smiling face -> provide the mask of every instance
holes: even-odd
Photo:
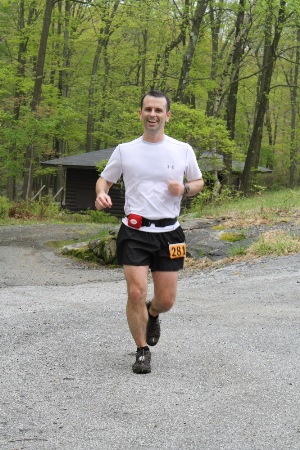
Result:
[[[143,123],[144,127],[144,139],[151,142],[158,142],[163,140],[165,123],[168,122],[171,115],[171,111],[167,111],[167,102],[165,97],[155,97],[148,95],[146,95],[143,101],[142,109],[140,110],[139,115],[140,119]]]

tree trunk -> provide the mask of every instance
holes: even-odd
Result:
[[[184,0],[184,4],[183,8],[181,12],[181,20],[176,29],[178,28],[178,32],[171,42],[166,45],[164,51],[159,52],[156,56],[155,64],[154,64],[152,80],[151,85],[151,89],[159,88],[163,91],[165,91],[167,87],[167,76],[169,68],[170,56],[172,51],[177,48],[182,43],[185,47],[186,35],[186,31],[188,27],[189,23],[189,12],[190,0]]]
[[[62,16],[64,13],[64,22],[59,20],[57,32],[58,36],[63,35],[62,64],[62,69],[59,70],[58,79],[58,90],[61,98],[67,98],[69,89],[68,71],[67,70],[70,66],[69,36],[69,25],[71,8],[71,4],[69,0],[65,0],[65,5],[64,12],[62,8],[63,4],[58,2],[59,16]],[[60,190],[60,188],[64,186],[64,172],[62,168],[56,172],[58,173],[52,175],[53,183],[53,195]],[[55,157],[59,158],[65,155],[66,149],[66,142],[63,137],[55,138],[54,139]]]
[[[300,56],[300,27],[297,30],[297,44],[295,64],[294,70],[293,83],[290,91],[291,105],[291,133],[290,156],[289,186],[292,188],[296,187],[297,183],[297,170],[299,162],[299,149],[297,143],[297,111],[298,85],[299,72]]]
[[[236,36],[235,40],[237,41],[232,57],[231,80],[226,106],[226,117],[227,127],[231,141],[235,139],[235,127],[237,104],[237,100],[239,84],[239,79],[240,65],[243,54],[244,53],[245,39],[237,39],[240,35],[244,24],[245,14],[245,0],[240,0],[239,5],[239,11],[237,15],[235,27],[236,31]],[[230,189],[232,186],[232,155],[229,153],[223,153],[224,161],[224,182]]]
[[[272,7],[270,10],[270,14],[266,19],[266,37],[264,50],[262,76],[261,77],[257,101],[257,106],[256,115],[246,157],[244,169],[241,180],[241,190],[244,194],[248,194],[251,189],[254,169],[257,168],[261,146],[263,130],[263,125],[270,89],[273,71],[276,60],[276,52],[280,39],[283,26],[286,19],[285,10],[286,4],[285,0],[281,0],[277,21],[275,25],[274,35],[272,43],[268,33],[271,33],[272,25],[270,22],[270,18],[273,13]]]
[[[116,13],[121,0],[116,0],[113,5],[111,12],[103,10],[103,20],[105,24],[104,28],[99,31],[99,35],[98,42],[93,62],[92,70],[89,89],[88,94],[88,110],[86,132],[86,152],[89,152],[93,150],[93,135],[95,119],[95,91],[98,84],[97,75],[101,53],[107,46],[111,35],[113,31],[111,27],[113,19]]]
[[[220,5],[218,5],[219,14],[216,17],[215,12],[215,4],[210,0],[209,3],[209,14],[211,34],[212,46],[212,50],[210,76],[210,80],[215,81],[217,76],[218,63],[219,57],[219,35],[221,23],[222,16],[219,12],[223,10],[223,0],[221,0]],[[215,89],[211,89],[208,93],[208,97],[206,107],[206,116],[212,116],[214,107]]]
[[[46,52],[52,13],[53,5],[53,0],[46,0],[44,16],[37,61],[33,94],[30,106],[32,114],[36,116],[37,109],[41,98]],[[29,198],[31,194],[33,181],[33,165],[35,153],[34,143],[27,148],[25,157],[23,189],[22,197],[25,199]]]
[[[200,27],[202,23],[206,9],[209,0],[198,0],[195,11],[195,14],[192,20],[192,24],[190,32],[189,41],[188,45],[183,58],[181,69],[175,100],[186,104],[189,103],[186,93],[186,88],[188,84],[189,80],[189,74],[195,51],[199,36],[200,31]]]
[[[18,54],[17,77],[14,99],[13,118],[16,125],[19,120],[20,116],[20,110],[23,99],[23,94],[19,87],[25,77],[25,66],[26,60],[25,56],[27,49],[27,40],[23,35],[25,28],[31,24],[34,13],[34,5],[32,4],[29,10],[27,21],[27,23],[25,26],[25,4],[24,0],[20,0],[19,9],[19,19],[18,28],[20,35],[20,40],[18,48]],[[15,176],[9,176],[7,184],[7,195],[10,200],[14,200],[17,194],[16,189],[16,180]],[[10,159],[15,162],[15,157],[14,155],[16,146],[14,142],[9,149]]]

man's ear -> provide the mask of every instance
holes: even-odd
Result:
[[[171,116],[171,111],[168,111],[166,115],[166,122],[168,122]]]

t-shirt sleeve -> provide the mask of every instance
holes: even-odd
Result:
[[[202,173],[199,167],[194,150],[193,149],[190,145],[187,145],[187,162],[185,174],[187,181],[191,181],[196,180],[202,178]]]
[[[122,173],[122,168],[120,150],[120,146],[117,146],[113,152],[104,170],[102,171],[101,176],[103,178],[107,181],[112,183],[116,183],[120,177]]]

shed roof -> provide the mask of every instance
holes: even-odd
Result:
[[[115,148],[114,146],[113,148],[83,153],[71,156],[63,157],[42,162],[42,165],[51,167],[52,166],[57,166],[87,169],[95,169],[96,164],[109,159]],[[202,153],[199,159],[199,163],[201,170],[210,172],[214,170],[223,171],[223,155],[219,154],[212,154],[212,152],[207,151]],[[242,172],[244,168],[244,162],[233,161],[232,166],[234,172]],[[273,171],[265,167],[258,166],[257,171],[263,173],[270,173]]]
[[[89,169],[95,168],[96,164],[104,160],[108,160],[110,157],[115,147],[113,148],[84,153],[71,156],[63,157],[42,162],[42,165],[47,166],[57,166],[79,168],[84,168]]]

